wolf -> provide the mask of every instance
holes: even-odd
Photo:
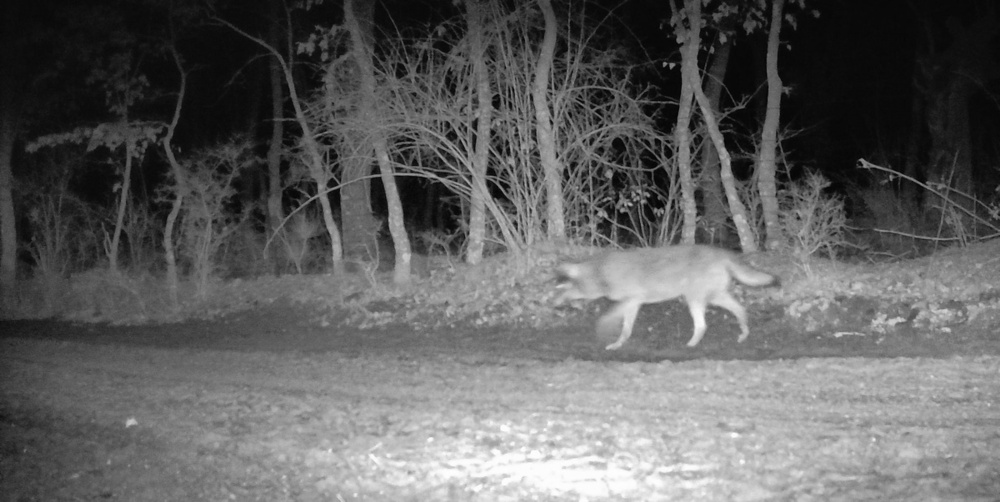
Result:
[[[557,287],[562,290],[556,299],[557,304],[574,299],[596,299],[605,297],[618,303],[598,320],[597,327],[599,333],[613,332],[620,325],[619,339],[606,346],[606,350],[618,350],[630,337],[637,314],[643,304],[661,302],[679,297],[686,300],[694,324],[693,334],[686,346],[695,347],[701,340],[706,330],[705,312],[709,304],[728,310],[735,316],[742,330],[737,342],[745,341],[749,333],[746,310],[728,291],[732,278],[748,286],[768,286],[780,284],[778,277],[743,264],[735,252],[704,245],[678,245],[658,248],[643,248],[625,251],[608,252],[581,262],[559,264],[556,270]]]

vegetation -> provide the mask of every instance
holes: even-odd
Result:
[[[970,141],[954,129],[942,128],[942,99],[929,88],[921,96],[932,150],[909,152],[904,173],[863,161],[865,169],[847,173],[806,167],[820,160],[787,152],[782,143],[792,136],[779,115],[788,90],[780,76],[783,36],[809,28],[817,14],[805,0],[753,2],[682,0],[667,3],[654,35],[663,55],[653,56],[649,39],[638,36],[642,13],[582,2],[470,0],[420,17],[387,0],[382,6],[397,24],[384,26],[371,2],[264,2],[257,4],[143,1],[124,7],[71,5],[52,0],[57,16],[9,6],[6,17],[49,28],[41,38],[6,30],[4,87],[31,104],[32,114],[0,106],[0,217],[4,313],[10,317],[66,314],[66,291],[101,291],[79,281],[96,280],[132,300],[119,302],[135,320],[224,311],[209,306],[228,280],[332,272],[335,285],[318,300],[369,322],[376,316],[365,300],[403,295],[415,302],[446,302],[481,313],[509,293],[519,297],[499,308],[528,319],[528,305],[545,311],[544,267],[597,246],[653,246],[699,241],[753,252],[760,247],[790,256],[807,270],[812,259],[874,258],[926,250],[925,242],[967,245],[997,235],[996,193],[972,186],[976,163],[965,156]],[[726,95],[723,83],[735,40],[760,50],[766,61],[766,78],[751,83],[767,94]],[[240,61],[221,74],[204,47],[223,38],[234,48],[228,58]],[[223,93],[240,110],[218,118],[203,108]],[[414,280],[441,287],[458,297],[435,299],[442,293],[408,289]],[[114,303],[95,299],[84,311],[96,314]],[[48,55],[40,62],[22,60],[27,47]],[[935,160],[925,173],[910,160],[922,156]],[[14,79],[43,82],[36,88],[16,87]],[[622,26],[636,27],[633,37],[620,37]],[[964,102],[976,93],[962,86]],[[953,153],[949,171],[941,165]]]

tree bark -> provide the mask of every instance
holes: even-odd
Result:
[[[466,8],[471,57],[477,96],[476,125],[476,142],[471,167],[472,191],[471,189],[468,243],[466,251],[466,261],[471,264],[477,264],[482,260],[484,247],[486,222],[485,199],[490,196],[487,188],[486,179],[492,128],[492,92],[485,57],[485,45],[482,34],[484,29],[484,16],[482,0],[466,0]]]
[[[982,56],[993,53],[998,33],[997,10],[992,3],[984,3],[977,9],[973,18],[966,20],[953,16],[942,20],[944,25],[943,43],[928,43],[929,47],[945,47],[929,53],[926,58],[927,64],[924,68],[926,76],[926,124],[930,138],[927,181],[947,186],[952,193],[950,202],[961,206],[966,211],[973,211],[976,198],[988,197],[992,187],[985,184],[975,185],[975,166],[973,156],[973,129],[970,119],[970,104],[985,82],[993,82],[1000,74],[1000,66],[992,58]],[[963,218],[960,222],[965,228],[955,227],[956,231],[974,232],[972,218]],[[940,202],[928,196],[925,201],[925,211]]]
[[[274,233],[278,232],[285,217],[282,204],[281,157],[284,134],[284,85],[282,81],[282,72],[278,59],[270,58],[268,62],[271,93],[272,128],[270,141],[267,154],[268,181],[267,186],[267,204],[269,228]],[[282,36],[281,29],[280,0],[270,0],[271,15],[269,33],[269,43],[277,49],[282,46],[281,41]]]
[[[769,250],[776,250],[782,246],[783,240],[778,214],[776,174],[777,131],[780,124],[780,112],[782,88],[782,82],[779,75],[777,64],[780,45],[780,34],[783,21],[783,8],[786,0],[772,0],[772,11],[767,48],[766,71],[768,92],[765,117],[761,135],[759,158],[756,173],[757,187],[760,195],[765,226],[765,247]]]
[[[126,156],[119,194],[119,201],[117,213],[110,249],[107,250],[109,261],[109,267],[112,272],[118,272],[118,259],[120,238],[125,214],[128,205],[129,189],[131,182],[131,175],[133,160],[135,153],[134,139],[126,114],[122,119],[122,126],[124,130],[125,142],[125,150]]]
[[[720,177],[740,242],[743,251],[748,253],[757,251],[757,244],[750,227],[745,207],[740,199],[735,185],[736,181],[733,175],[731,165],[731,157],[725,144],[724,137],[720,130],[714,113],[711,109],[709,101],[696,80],[693,85],[696,99],[702,112],[706,127],[717,151],[720,159]]]
[[[719,153],[710,137],[703,141],[700,155],[702,172],[700,182],[703,210],[703,227],[708,235],[708,241],[712,243],[726,243],[729,238],[729,228],[726,222],[728,215],[724,191],[721,181]],[[720,111],[722,93],[732,45],[731,37],[717,47],[705,80],[705,92],[714,113]]]
[[[354,16],[353,6],[358,0],[345,0],[345,24],[352,37],[353,53],[356,60],[360,78],[360,115],[370,135],[386,198],[389,230],[393,241],[395,256],[393,279],[394,284],[405,284],[411,281],[410,267],[412,255],[408,236],[405,228],[402,207],[388,150],[387,142],[375,93],[375,78],[373,62],[373,46],[371,38],[366,39],[362,26],[362,20]],[[371,11],[371,3],[364,9]]]
[[[12,81],[15,77],[0,70],[0,132],[0,313],[9,312],[14,308],[15,298],[16,262],[17,238],[13,200],[13,182],[12,165],[14,145],[17,136],[20,113],[13,92],[15,85]],[[5,51],[11,49],[7,48],[0,48]]]
[[[547,237],[552,242],[564,242],[566,235],[562,181],[563,167],[557,159],[551,114],[548,103],[547,96],[557,34],[556,18],[550,0],[538,0],[545,22],[544,38],[540,47],[532,93],[536,122],[536,135],[545,185],[546,201]]]
[[[15,143],[20,129],[22,107],[25,100],[26,72],[21,44],[16,43],[19,19],[19,8],[23,6],[23,2],[9,1],[4,3],[0,12],[3,18],[1,23],[0,45],[0,313],[11,311],[15,305],[17,244],[18,240],[13,200],[13,156]]]
[[[222,18],[212,18],[216,21],[263,48],[275,58],[280,64],[291,104],[293,108],[296,121],[302,131],[301,143],[306,154],[307,168],[317,187],[317,199],[321,206],[325,228],[330,238],[331,250],[331,258],[335,276],[340,277],[345,273],[340,229],[336,223],[328,196],[330,175],[325,163],[323,154],[317,141],[304,111],[296,89],[291,67],[288,61],[277,49],[261,39],[250,34]]]
[[[698,65],[698,55],[700,44],[701,0],[685,0],[686,19],[680,20],[675,28],[683,38],[681,53],[682,60],[681,69],[682,82],[678,108],[678,114],[674,134],[677,144],[677,161],[682,202],[683,220],[681,238],[683,244],[694,244],[697,225],[697,209],[691,159],[691,137],[690,126],[695,88],[701,86]]]
[[[374,258],[378,253],[377,237],[379,230],[378,220],[373,214],[371,202],[371,185],[373,142],[368,130],[349,130],[342,138],[344,147],[339,154],[341,169],[340,207],[344,241],[344,253],[350,259],[358,260]],[[340,88],[361,93],[363,84],[360,80],[364,71],[360,67],[362,56],[357,53],[364,47],[371,47],[374,42],[374,12],[375,0],[345,0],[344,5],[345,24],[356,26],[357,35],[351,30],[354,55],[343,63],[347,68],[338,74],[341,79]],[[356,100],[360,103],[353,113],[362,114],[361,103],[365,98],[358,93]]]
[[[184,172],[175,155],[172,145],[172,140],[182,111],[185,98],[188,73],[184,67],[182,59],[176,48],[176,38],[173,32],[173,26],[171,23],[171,55],[180,78],[179,89],[172,119],[162,140],[162,145],[175,178],[176,188],[176,193],[165,223],[163,239],[163,244],[167,269],[166,276],[168,291],[172,306],[175,310],[179,308],[179,280],[176,263],[175,246],[173,240],[174,228],[183,204],[183,200],[188,191],[187,181]]]

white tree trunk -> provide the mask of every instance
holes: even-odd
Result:
[[[345,274],[340,230],[334,219],[331,205],[327,196],[329,190],[327,184],[330,178],[329,172],[324,163],[324,157],[306,117],[296,90],[294,78],[291,68],[286,59],[277,49],[258,37],[253,36],[224,19],[213,18],[218,22],[244,37],[260,46],[277,59],[281,67],[291,103],[293,107],[296,121],[302,131],[302,144],[307,157],[307,165],[309,172],[317,187],[317,195],[322,211],[324,223],[331,242],[331,258],[335,276],[339,277]]]
[[[162,143],[167,158],[175,177],[176,191],[164,228],[163,244],[167,269],[166,277],[168,292],[173,309],[179,309],[179,281],[176,263],[175,246],[173,240],[174,228],[187,192],[187,185],[184,172],[178,161],[172,148],[172,139],[181,114],[186,93],[187,71],[183,66],[181,58],[172,39],[171,53],[180,77],[179,90],[171,123],[167,127]]]
[[[700,45],[701,0],[686,0],[687,27],[682,20],[675,28],[683,35],[684,40],[681,50],[681,75],[682,79],[677,118],[674,134],[677,142],[677,161],[682,202],[683,220],[681,238],[683,244],[694,244],[697,225],[697,210],[691,160],[691,139],[690,125],[695,88],[701,86],[698,65],[698,53]]]
[[[476,83],[477,99],[476,122],[477,120],[475,151],[472,158],[471,173],[472,186],[470,201],[468,244],[466,250],[466,261],[471,264],[479,263],[483,256],[486,221],[486,199],[490,197],[486,182],[492,126],[492,92],[485,57],[485,48],[482,34],[484,21],[483,0],[466,0],[467,20],[470,45],[470,56],[474,73],[473,78]]]
[[[547,238],[551,241],[557,242],[565,240],[564,203],[562,189],[562,179],[563,167],[557,160],[551,113],[548,104],[547,95],[557,35],[556,19],[550,0],[538,0],[545,22],[545,31],[538,58],[532,94],[536,121],[536,134],[546,191],[546,210]]]
[[[126,116],[121,123],[125,134],[125,148],[126,154],[124,171],[120,185],[118,209],[110,247],[107,251],[110,271],[118,272],[118,262],[119,246],[125,213],[127,208],[133,158],[135,149],[127,118]]]
[[[685,220],[682,235],[683,243],[693,243],[696,226],[696,213],[690,169],[689,123],[691,102],[692,98],[697,102],[707,129],[718,154],[720,162],[720,176],[735,226],[739,236],[742,249],[746,252],[756,251],[756,243],[749,225],[745,208],[739,198],[731,166],[731,158],[710,101],[704,92],[697,64],[698,45],[700,45],[700,0],[685,0],[685,8],[688,16],[687,31],[684,45],[682,49],[682,75],[683,83],[677,129],[678,143],[678,152]],[[684,25],[676,29],[685,29]],[[685,168],[688,172],[685,179]]]
[[[710,103],[700,86],[695,86],[695,98],[698,103],[710,136],[719,155],[720,163],[720,177],[727,199],[729,207],[740,241],[742,250],[749,253],[757,250],[756,240],[750,227],[745,207],[739,197],[731,167],[731,158]]]
[[[709,244],[727,243],[730,234],[727,223],[728,214],[724,189],[721,183],[721,162],[713,141],[703,141],[700,156],[700,163],[702,170],[699,184],[702,195],[703,212],[702,227],[707,235]],[[721,98],[733,40],[730,38],[716,47],[703,85],[713,113],[717,113],[721,106]]]
[[[410,268],[412,255],[408,236],[405,228],[402,207],[395,181],[395,176],[388,153],[387,141],[381,124],[380,111],[376,102],[372,47],[363,35],[358,19],[353,15],[353,3],[359,0],[345,0],[345,24],[352,37],[352,43],[359,73],[361,87],[359,113],[371,132],[372,144],[379,167],[387,204],[389,232],[392,237],[395,253],[395,260],[393,276],[393,282],[397,284],[405,284],[410,282],[411,278]]]
[[[331,240],[331,259],[335,276],[339,278],[345,273],[340,230],[334,218],[332,208],[327,195],[329,190],[327,186],[330,176],[325,166],[322,153],[309,125],[294,88],[294,80],[289,67],[283,65],[286,84],[290,90],[290,95],[298,122],[303,134],[301,140],[307,155],[309,173],[317,187],[317,198],[321,207],[325,228]]]
[[[772,0],[772,11],[766,56],[767,94],[766,113],[761,135],[759,158],[756,174],[757,186],[760,195],[765,226],[765,237],[766,249],[773,250],[778,249],[783,241],[778,215],[776,180],[776,166],[777,132],[779,126],[782,86],[777,66],[781,27],[783,20],[783,8],[786,0]]]

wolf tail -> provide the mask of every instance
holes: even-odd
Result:
[[[741,283],[750,286],[765,286],[778,285],[780,281],[776,276],[754,269],[735,260],[730,260],[726,265],[727,269],[734,278]]]

